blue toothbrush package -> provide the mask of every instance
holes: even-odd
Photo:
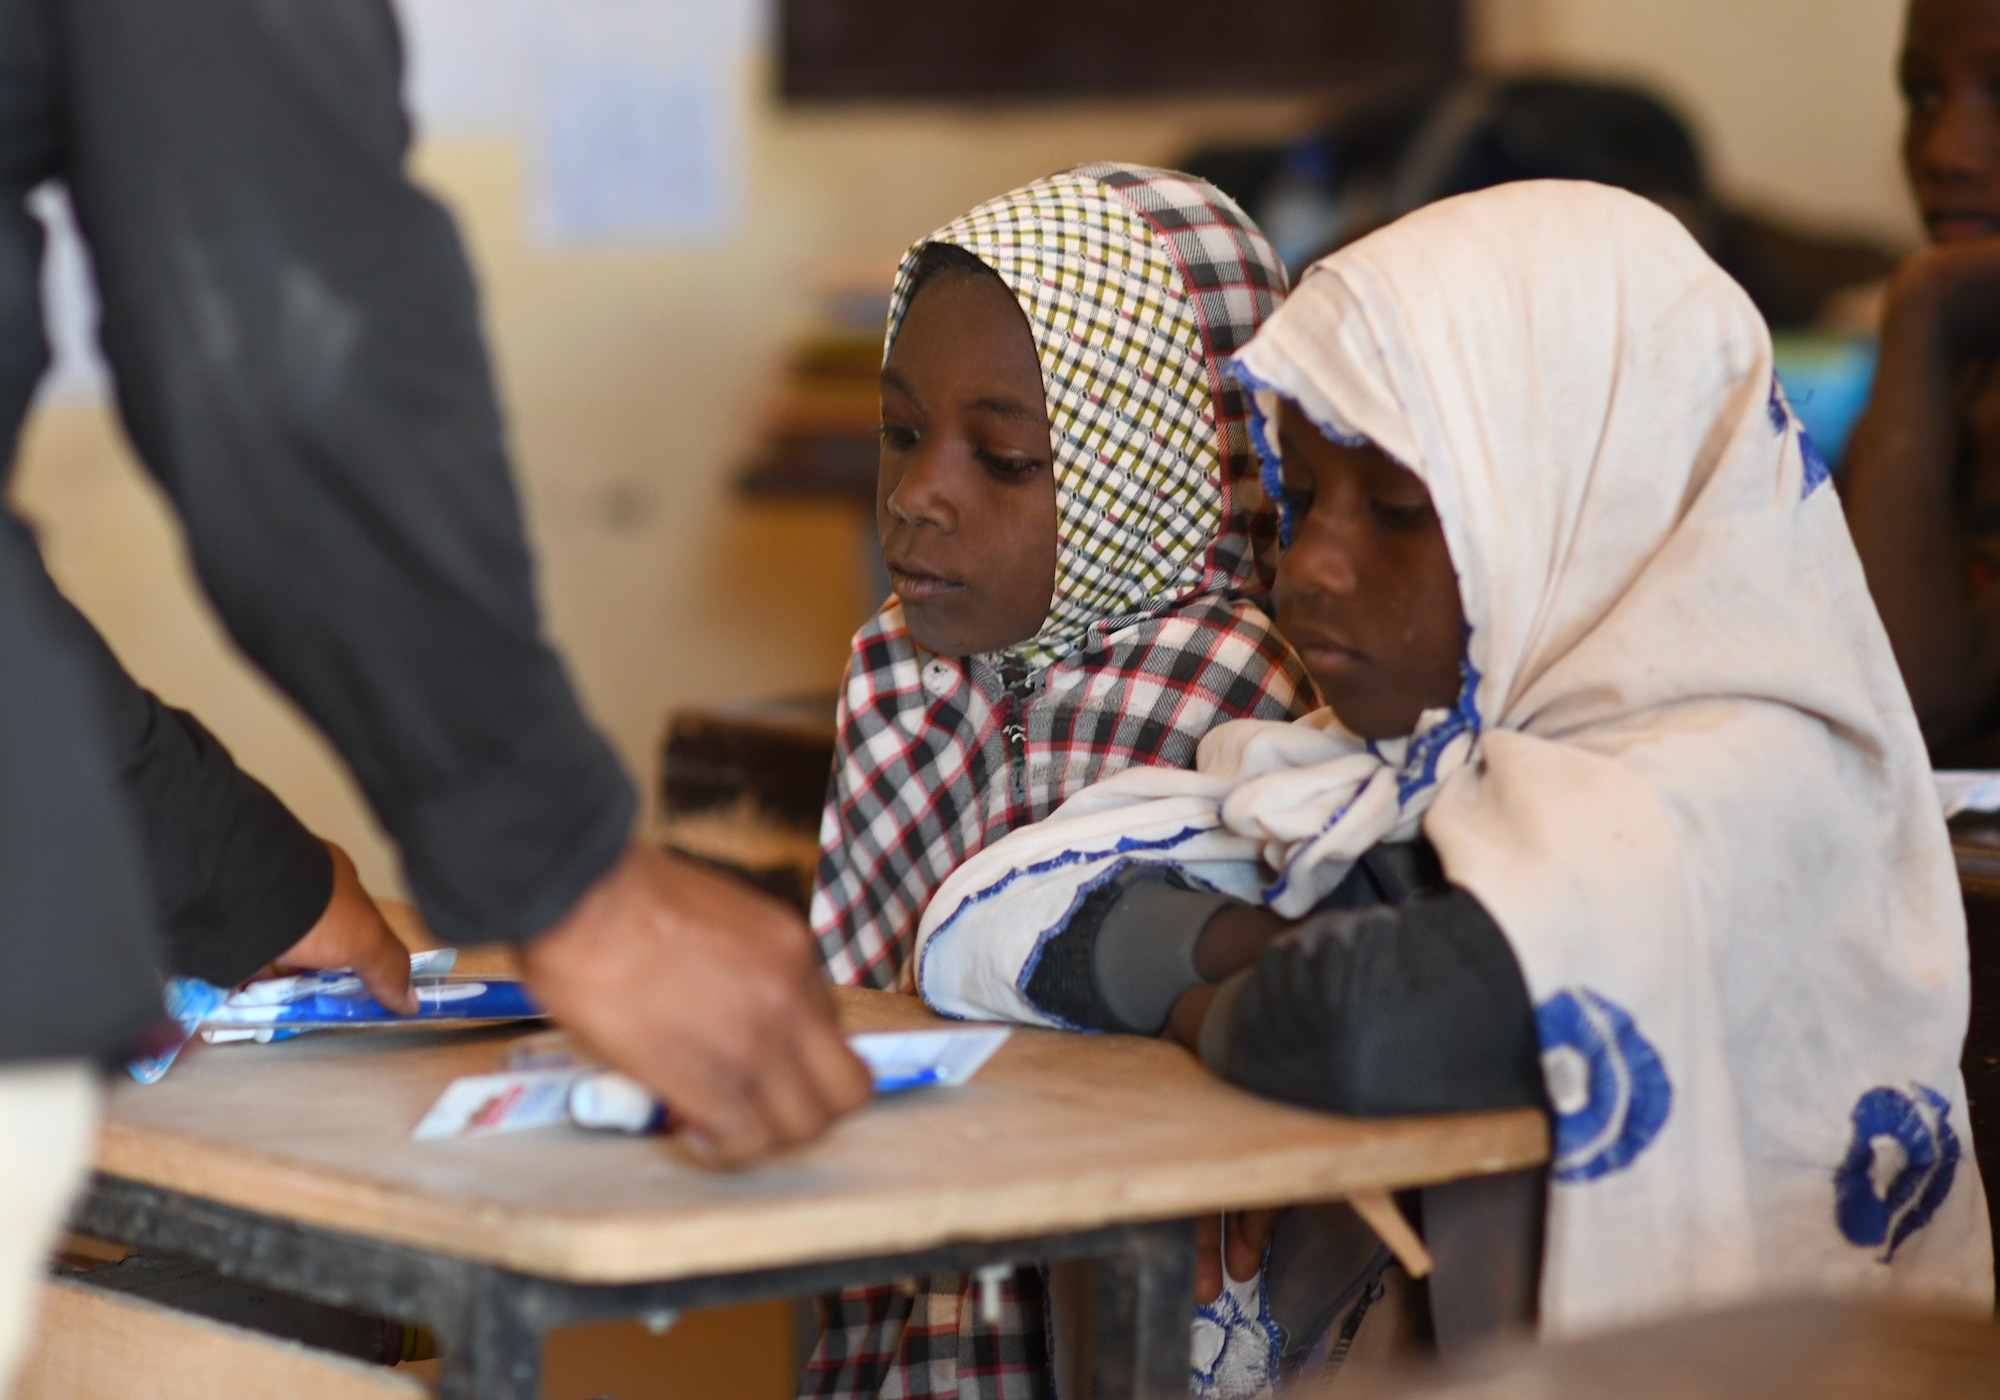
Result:
[[[178,1039],[164,1051],[129,1062],[128,1071],[140,1083],[157,1082],[196,1033],[215,1043],[249,1040],[268,1042],[315,1030],[426,1025],[465,1025],[540,1019],[546,1016],[521,983],[511,978],[452,976],[457,951],[445,948],[411,955],[411,978],[420,1008],[412,1015],[391,1011],[373,998],[350,968],[257,981],[234,991],[191,978],[171,978],[165,986],[166,1011],[181,1029]]]

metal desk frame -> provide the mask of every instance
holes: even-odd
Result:
[[[127,1245],[203,1261],[229,1276],[328,1304],[426,1325],[438,1336],[443,1354],[440,1400],[540,1400],[543,1340],[550,1330],[579,1324],[653,1316],[771,1297],[796,1297],[1002,1264],[1098,1259],[1094,1354],[1096,1400],[1184,1400],[1188,1389],[1189,1327],[1194,1295],[1194,1227],[1191,1221],[1127,1224],[1026,1239],[944,1245],[919,1251],[639,1283],[601,1284],[570,1282],[291,1221],[99,1173],[71,1216],[74,1230]]]

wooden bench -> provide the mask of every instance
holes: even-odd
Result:
[[[430,1393],[423,1384],[395,1372],[71,1281],[49,1281],[42,1285],[33,1344],[15,1385],[14,1400],[341,1400],[421,1400]]]
[[[732,870],[803,910],[809,901],[818,855],[817,833],[835,747],[835,697],[828,695],[679,710],[671,717],[661,748],[658,840],[675,851]]]

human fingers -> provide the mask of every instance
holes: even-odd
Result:
[[[325,911],[303,937],[274,962],[279,969],[326,969],[351,966],[372,996],[390,1009],[407,1015],[417,1010],[417,1001],[410,984],[408,950],[394,934],[361,883],[352,861],[343,849],[331,842],[324,842],[333,863],[333,885]]]
[[[1213,1302],[1220,1295],[1223,1285],[1221,1256],[1223,1224],[1221,1215],[1210,1214],[1198,1217],[1196,1221],[1195,1272],[1196,1303],[1204,1305]]]
[[[667,1084],[665,1101],[672,1105],[672,1130],[678,1143],[699,1163],[718,1169],[748,1166],[768,1156],[782,1144],[780,1130],[754,1087],[734,1081],[733,1070],[690,1048],[660,1060]]]
[[[797,1027],[801,1062],[814,1083],[819,1100],[834,1117],[857,1110],[873,1096],[874,1088],[869,1069],[852,1050],[836,1023],[815,1020]]]
[[[823,1128],[832,1110],[816,1103],[817,1088],[803,1088],[797,1048],[801,1027],[833,1024],[823,993],[807,974],[812,951],[801,920],[712,874],[636,849],[562,923],[530,944],[523,957],[531,983],[551,1013],[613,1065],[651,1087],[696,1134],[690,1147],[707,1146],[710,1160],[740,1163]]]
[[[404,1015],[414,1015],[419,1009],[419,1000],[411,982],[409,952],[378,917],[373,920],[376,928],[358,930],[349,962],[371,996],[386,1008]]]
[[[1287,1211],[1281,1208],[1255,1210],[1232,1213],[1228,1219],[1225,1254],[1229,1274],[1233,1279],[1246,1280],[1254,1276],[1261,1266],[1264,1253],[1279,1221]]]
[[[796,911],[691,862],[667,860],[657,870],[674,878],[659,888],[667,902],[692,926],[724,926],[733,934],[725,946],[731,957],[726,983],[716,993],[741,1003],[725,1023],[744,1037],[737,1049],[752,1075],[751,1087],[765,1118],[784,1144],[816,1137],[836,1117],[859,1106],[872,1095],[872,1080],[840,1032],[833,1001],[811,935]]]

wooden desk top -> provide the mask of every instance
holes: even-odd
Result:
[[[1007,1239],[1431,1183],[1545,1161],[1546,1128],[1535,1111],[1364,1122],[1282,1107],[1223,1085],[1177,1047],[1149,1040],[1020,1029],[971,1084],[881,1100],[839,1125],[827,1139],[750,1171],[722,1175],[684,1163],[664,1140],[553,1129],[441,1143],[413,1144],[409,1132],[453,1076],[493,1071],[512,1032],[329,1034],[268,1046],[194,1047],[158,1085],[120,1084],[110,1093],[98,1164],[101,1171],[267,1214],[582,1283],[658,1280],[916,1250],[954,1241]],[[843,990],[842,1012],[852,1030],[914,1028],[941,1023],[911,998]]]

